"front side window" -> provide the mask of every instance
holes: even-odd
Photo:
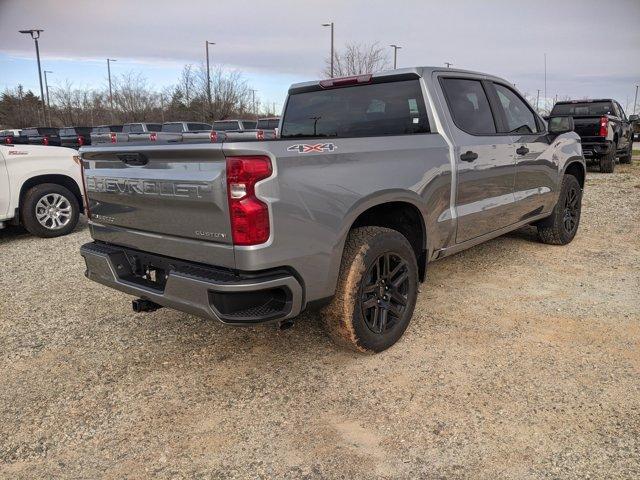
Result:
[[[538,132],[535,116],[531,110],[521,98],[510,89],[504,85],[494,84],[499,101],[506,121],[507,133],[520,133],[522,134]]]
[[[281,138],[308,137],[324,138],[361,137],[429,133],[428,119],[419,80],[411,80],[353,86],[323,90],[316,90],[291,94],[288,100],[282,123]]]
[[[493,134],[497,132],[496,127],[487,96],[482,85],[481,81],[472,79],[446,78],[442,78],[442,84],[453,119],[456,125],[465,132],[475,135],[480,135]]]

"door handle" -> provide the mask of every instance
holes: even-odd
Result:
[[[525,146],[522,146],[515,150],[518,155],[526,155],[528,152],[529,154],[529,149]]]
[[[472,162],[478,158],[478,154],[474,152],[470,151],[467,151],[467,152],[460,155],[460,159],[463,161],[468,162]]]

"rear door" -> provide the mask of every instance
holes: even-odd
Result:
[[[454,139],[457,170],[457,189],[456,208],[458,219],[456,242],[460,243],[512,224],[515,220],[513,213],[514,196],[513,192],[515,177],[515,155],[511,136],[499,132],[494,106],[491,105],[487,91],[489,83],[472,76],[447,76],[446,74],[439,77],[448,108]]]
[[[514,195],[514,221],[520,221],[552,209],[554,202],[554,193],[557,189],[559,176],[558,165],[553,159],[553,151],[550,147],[550,143],[542,122],[527,103],[511,86],[496,82],[491,82],[490,94],[495,96],[497,108],[501,120],[499,130],[507,134],[512,135],[513,151],[516,161]]]

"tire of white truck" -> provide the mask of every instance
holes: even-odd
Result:
[[[80,208],[76,196],[68,189],[61,185],[52,183],[44,183],[33,187],[27,191],[20,209],[22,224],[31,234],[45,238],[49,238],[61,236],[68,234],[74,230],[78,222]]]
[[[368,353],[375,353],[385,350],[395,344],[405,331],[412,317],[418,293],[418,269],[414,251],[406,238],[398,232],[389,228],[367,226],[352,229],[346,241],[335,295],[330,304],[323,309],[322,313],[327,331],[336,343],[356,351]]]
[[[563,178],[560,195],[551,215],[537,223],[538,237],[542,243],[554,245],[565,245],[571,242],[575,236],[578,229],[581,212],[581,208],[582,190],[578,181],[575,176],[566,174]]]

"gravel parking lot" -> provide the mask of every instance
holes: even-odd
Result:
[[[37,239],[14,227],[0,231],[0,477],[10,478],[78,477],[82,478],[424,478],[640,478],[640,157],[631,165],[617,165],[615,174],[588,173],[581,228],[574,242],[565,248],[537,244],[533,228],[524,229],[431,265],[410,329],[396,346],[377,356],[361,356],[336,349],[322,332],[319,315],[305,314],[291,330],[280,332],[271,327],[236,329],[166,309],[147,314],[133,314],[129,297],[86,280],[78,246],[90,239],[85,225],[70,236],[49,240]]]

